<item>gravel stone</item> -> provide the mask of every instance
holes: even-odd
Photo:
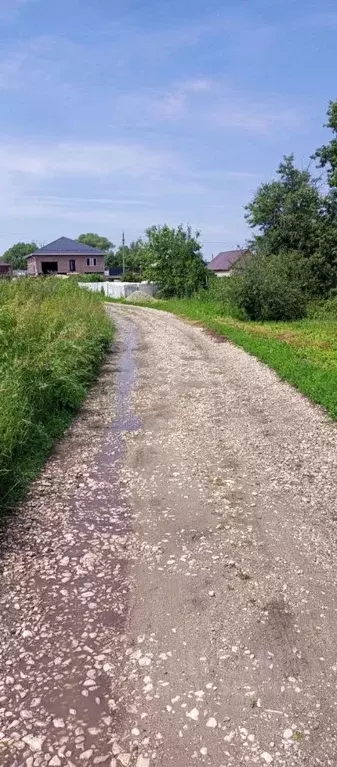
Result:
[[[16,515],[1,524],[0,757],[1,767],[27,767],[135,764],[139,767],[194,764],[198,758],[205,765],[275,764],[279,767],[335,767],[337,748],[337,720],[334,682],[337,666],[336,511],[337,428],[326,415],[245,352],[167,314],[139,307],[113,305],[106,308],[117,324],[116,342],[99,379],[91,391],[78,418],[53,453]]]

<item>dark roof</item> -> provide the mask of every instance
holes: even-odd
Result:
[[[103,251],[75,240],[66,237],[62,237],[35,251],[27,256],[27,258],[38,255],[85,255],[105,255]]]
[[[123,274],[123,267],[110,267],[108,268],[109,272],[109,276],[118,276]],[[130,266],[126,266],[125,268],[125,272],[128,273],[133,272],[137,272],[139,271],[139,267],[134,266],[134,267]]]
[[[234,264],[241,258],[245,255],[252,255],[248,249],[237,249],[232,251],[221,252],[214,258],[208,264],[208,268],[213,271],[229,271]]]

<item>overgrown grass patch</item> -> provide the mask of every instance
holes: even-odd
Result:
[[[227,338],[274,369],[282,379],[287,381],[316,403],[324,407],[335,420],[337,417],[337,322],[330,320],[308,319],[291,322],[268,322],[262,323],[241,321],[231,317],[225,317],[220,314],[221,310],[217,302],[204,301],[197,297],[193,299],[150,301],[148,307],[169,311],[188,320],[197,322]]]
[[[0,501],[3,508],[19,499],[41,466],[52,446],[55,439],[61,435],[82,403],[89,386],[97,374],[112,339],[112,325],[104,310],[103,302],[93,294],[79,288],[72,282],[56,278],[32,279],[0,283]]]

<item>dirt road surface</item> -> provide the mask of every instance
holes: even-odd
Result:
[[[78,420],[52,456],[19,512],[2,531],[0,694],[0,764],[5,767],[106,765],[110,767],[207,767],[337,765],[337,589],[336,492],[337,428],[327,417],[258,362],[230,344],[218,343],[201,329],[166,314],[140,308],[111,306],[109,310],[118,327],[117,346]]]

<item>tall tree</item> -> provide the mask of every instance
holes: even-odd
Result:
[[[277,171],[277,179],[271,182],[262,184],[258,189],[253,199],[246,207],[246,219],[251,227],[259,230],[257,235],[253,238],[252,247],[265,253],[277,254],[283,251],[297,251],[307,257],[313,254],[319,245],[322,220],[321,213],[322,203],[317,183],[311,176],[308,170],[300,170],[295,167],[293,154],[282,159]]]
[[[328,121],[325,126],[331,129],[333,136],[329,143],[323,146],[316,151],[313,157],[319,161],[319,167],[326,169],[328,183],[331,188],[337,188],[337,101],[330,101],[327,114],[328,118]]]
[[[327,284],[336,291],[337,285],[337,101],[330,101],[327,113],[328,120],[325,126],[332,131],[332,137],[329,143],[319,148],[312,157],[318,161],[319,167],[325,170],[329,189],[328,193],[323,197],[322,208],[323,224],[320,251],[319,255],[316,259],[316,267],[319,273],[325,268]]]
[[[207,284],[208,271],[202,257],[198,231],[193,236],[190,226],[185,229],[181,225],[174,229],[165,225],[149,227],[146,232],[147,240],[144,245],[143,255],[143,273],[149,279],[159,284],[163,295],[180,297],[192,295],[196,291]]]
[[[10,263],[13,269],[23,270],[27,270],[27,263],[26,256],[33,252],[37,249],[37,244],[34,242],[27,243],[23,242],[18,242],[4,252],[0,260],[7,263]]]
[[[108,253],[114,250],[114,245],[107,237],[101,236],[96,233],[84,233],[79,235],[77,239],[84,244],[91,246]]]

